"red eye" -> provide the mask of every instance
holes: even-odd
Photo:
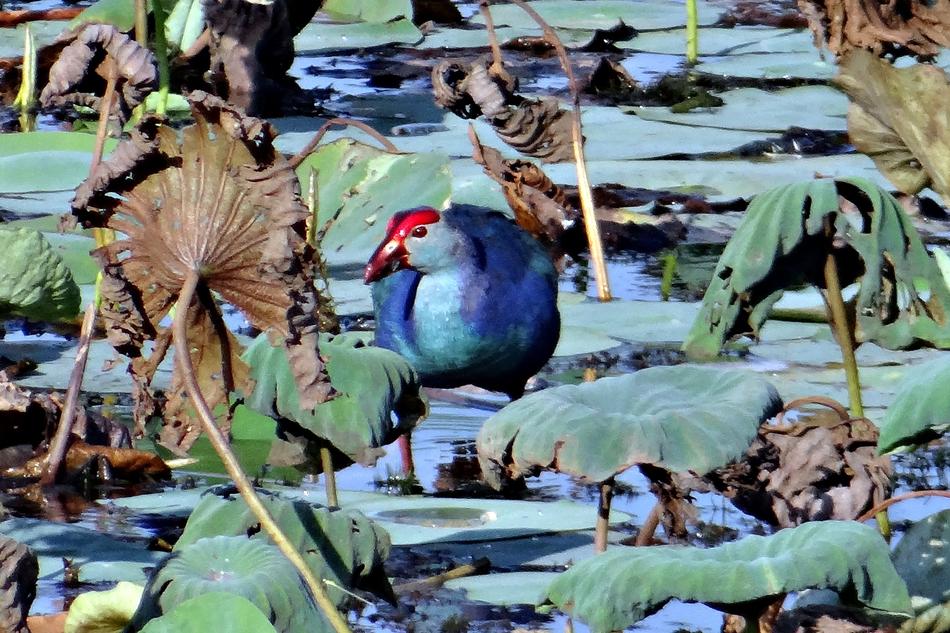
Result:
[[[421,238],[427,236],[427,228],[424,226],[416,226],[412,231],[411,235],[414,237]]]

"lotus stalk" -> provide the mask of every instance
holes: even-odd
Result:
[[[686,5],[687,22],[686,25],[686,60],[689,65],[695,65],[698,60],[698,17],[697,0],[687,0]]]
[[[56,433],[52,441],[48,452],[46,465],[40,481],[42,486],[48,486],[55,483],[65,456],[78,402],[78,395],[81,388],[97,311],[96,303],[92,302],[88,305],[83,318],[76,357],[67,390],[66,398],[62,408],[59,422]]]
[[[599,499],[594,544],[595,552],[600,553],[606,551],[608,542],[609,520],[611,503],[614,490],[614,478],[612,477],[599,484]]]
[[[595,207],[584,153],[580,101],[580,93],[566,49],[554,30],[534,9],[523,0],[512,0],[543,29],[545,37],[555,49],[567,79],[572,98],[573,111],[571,137],[578,182],[578,191],[589,248],[594,270],[594,277],[600,302],[610,301],[612,297],[599,227],[595,213]]]
[[[227,472],[247,505],[261,523],[261,527],[279,549],[297,569],[314,598],[316,603],[336,633],[351,633],[349,626],[328,595],[322,583],[273,519],[242,468],[228,441],[215,422],[213,413],[203,395],[192,363],[188,342],[188,311],[193,301],[199,296],[196,292],[201,284],[201,273],[197,270],[192,270],[187,275],[179,296],[178,306],[172,327],[176,361],[186,382],[188,394],[194,406],[204,433],[219,456]],[[213,305],[204,307],[210,311],[217,308]]]
[[[828,317],[841,350],[844,363],[848,387],[850,412],[853,417],[864,417],[858,366],[855,355],[855,346],[842,293],[838,269],[833,248],[829,249],[823,269],[826,288],[826,299],[829,313]],[[830,240],[833,231],[830,222],[826,222],[826,232]]]
[[[319,210],[318,177],[317,171],[311,167],[309,177],[306,203],[310,213],[307,220],[306,231],[306,240],[315,249],[316,257],[322,260],[319,250],[319,243],[317,226]],[[339,502],[332,456],[329,447],[321,446],[319,450],[320,459],[324,477],[327,501],[328,507],[339,507]],[[321,264],[320,268],[321,272],[324,268]]]

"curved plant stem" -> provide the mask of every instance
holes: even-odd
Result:
[[[800,408],[805,405],[812,404],[823,406],[833,410],[839,417],[840,421],[846,421],[852,419],[846,408],[837,401],[832,398],[821,396],[806,396],[808,397],[797,398],[785,404],[784,409],[777,415],[777,422],[781,423],[785,414],[789,411]]]
[[[386,138],[375,129],[363,122],[346,118],[332,118],[322,125],[308,144],[299,152],[288,160],[288,164],[294,169],[302,163],[310,153],[316,149],[322,139],[330,128],[336,125],[355,127],[361,130],[379,142],[388,151],[392,153],[400,153],[398,149],[390,140]]]
[[[204,433],[221,459],[224,466],[250,510],[260,522],[261,527],[279,549],[290,561],[301,575],[312,594],[317,605],[337,633],[352,633],[348,625],[329,597],[320,580],[314,575],[313,571],[276,524],[241,467],[227,440],[215,423],[213,415],[200,390],[190,356],[187,339],[187,313],[195,298],[197,288],[201,281],[200,273],[195,269],[188,273],[179,296],[178,305],[172,327],[175,353],[175,360],[179,365],[185,380],[187,391],[201,422]]]
[[[479,9],[484,19],[492,57],[491,72],[496,75],[500,75],[503,70],[503,63],[501,49],[498,40],[490,10],[489,9],[489,0],[480,0],[479,5]]]
[[[46,464],[40,482],[44,487],[55,483],[64,457],[66,453],[70,433],[78,402],[78,396],[82,383],[97,311],[95,302],[91,302],[86,309],[82,324],[76,357],[57,429],[48,451]]]
[[[608,541],[609,521],[610,509],[614,486],[614,480],[612,477],[599,484],[599,499],[594,543],[595,551],[599,553],[606,551]]]
[[[939,497],[950,498],[950,491],[944,490],[925,490],[921,491],[915,491],[906,493],[889,498],[878,504],[856,519],[858,522],[863,522],[883,512],[892,505],[906,500],[924,497]]]
[[[686,0],[686,7],[687,18],[686,27],[686,60],[689,65],[695,65],[698,60],[698,19],[697,0]]]
[[[594,276],[598,291],[598,298],[602,301],[608,301],[612,299],[600,232],[595,213],[595,208],[584,153],[581,120],[580,93],[565,47],[551,26],[530,6],[523,0],[511,0],[523,10],[543,29],[546,38],[552,45],[556,51],[567,79],[572,98],[573,113],[572,122],[572,142],[578,181],[578,191],[591,257],[594,267]]]
[[[100,108],[96,139],[91,160],[90,175],[101,161],[108,130],[108,122],[116,92],[116,88],[118,80],[118,67],[114,60],[107,57],[104,63],[108,66],[108,78],[103,96],[100,101]],[[103,228],[93,228],[93,234],[97,248],[107,245],[115,240],[115,230]],[[101,292],[102,272],[98,271],[96,280],[94,296],[94,302],[97,307],[101,304]]]

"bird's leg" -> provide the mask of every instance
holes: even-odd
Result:
[[[408,432],[398,437],[398,441],[397,439],[402,464],[403,474],[408,477],[414,474],[414,467],[411,443],[411,433]]]

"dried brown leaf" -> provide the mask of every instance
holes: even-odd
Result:
[[[146,478],[163,479],[170,477],[171,470],[163,460],[153,453],[130,448],[117,448],[105,446],[91,445],[81,441],[75,441],[70,446],[66,455],[66,466],[67,472],[73,472],[81,470],[92,459],[104,459],[108,461],[113,475],[116,478],[128,481]]]
[[[940,67],[919,64],[906,68],[897,68],[865,51],[853,51],[843,58],[837,82],[852,100],[848,115],[848,128],[850,139],[857,149],[870,156],[889,180],[904,193],[915,194],[925,187],[930,187],[950,202],[950,113],[946,106],[950,96],[950,79]]]
[[[556,99],[527,100],[514,93],[517,86],[516,81],[504,71],[491,66],[489,59],[481,59],[467,65],[446,60],[436,65],[432,71],[433,91],[436,103],[461,117],[471,119],[482,115],[493,127],[501,139],[523,154],[540,158],[546,162],[560,162],[574,160],[571,139],[571,112],[561,109]]]
[[[822,412],[789,426],[763,425],[743,460],[709,474],[704,478],[705,482],[728,497],[741,510],[772,525],[788,527],[814,520],[853,520],[885,498],[890,492],[890,459],[876,455],[877,428],[864,418],[840,421],[834,415],[828,416]],[[693,481],[689,484],[696,489],[703,489]]]
[[[100,81],[107,78],[108,72],[104,70],[104,61],[108,59],[115,64],[118,74],[117,94],[121,97],[115,100],[114,108],[122,121],[126,120],[129,114],[157,84],[157,72],[154,57],[150,51],[119,31],[115,26],[103,24],[88,24],[76,33],[72,42],[62,50],[58,59],[49,70],[49,80],[40,95],[40,101],[45,107],[75,104],[98,108],[101,92],[93,81],[97,74]]]
[[[0,630],[16,633],[28,633],[27,616],[36,594],[39,569],[36,555],[25,545],[5,536],[0,535]]]
[[[799,8],[808,20],[818,46],[826,46],[836,55],[840,56],[853,49],[865,49],[878,56],[887,55],[894,57],[911,55],[926,59],[936,57],[941,48],[950,46],[950,2],[943,0],[928,2],[921,0],[798,0]]]
[[[199,375],[199,383],[211,407],[226,401],[226,394],[246,378],[238,344],[222,326],[211,292],[240,309],[257,329],[273,331],[285,339],[294,361],[302,403],[322,403],[331,393],[317,350],[317,323],[312,306],[318,304],[311,276],[312,254],[303,238],[307,210],[300,201],[296,175],[272,144],[275,133],[267,122],[247,116],[215,97],[199,92],[190,98],[196,122],[180,133],[154,119],[145,119],[77,191],[72,210],[84,226],[110,228],[122,235],[119,240],[94,252],[104,268],[104,319],[110,338],[121,352],[133,357],[142,355],[145,340],[157,339],[156,358],[132,364],[138,385],[136,414],[143,415],[154,406],[147,388],[168,343],[168,333],[159,324],[177,300],[182,284],[192,270],[201,275],[196,303],[178,308],[189,310],[191,357]],[[197,436],[197,425],[184,420],[183,380],[176,365],[163,442],[175,450],[186,450]]]
[[[550,247],[558,244],[565,231],[579,219],[579,213],[567,201],[564,191],[546,176],[538,165],[527,161],[504,159],[496,149],[481,145],[473,133],[471,139],[474,146],[473,159],[483,167],[487,175],[501,184],[504,195],[520,226]]]

